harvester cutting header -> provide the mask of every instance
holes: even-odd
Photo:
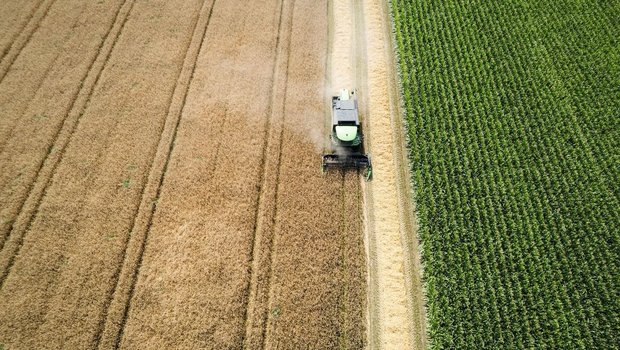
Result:
[[[339,96],[332,96],[332,120],[331,137],[332,153],[324,154],[322,158],[322,163],[323,171],[327,171],[331,168],[352,169],[365,169],[365,176],[368,181],[372,175],[372,168],[370,158],[365,152],[363,138],[362,127],[359,118],[357,98],[346,89],[341,89]]]

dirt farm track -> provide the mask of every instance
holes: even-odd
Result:
[[[414,212],[408,200],[399,124],[394,122],[399,107],[394,86],[386,4],[379,0],[97,0],[7,0],[0,2],[0,349],[239,349],[424,348],[424,316],[414,235],[415,221],[404,213]],[[320,156],[327,144],[329,97],[342,87],[357,88],[376,172],[372,182],[364,183],[356,172],[320,172]]]

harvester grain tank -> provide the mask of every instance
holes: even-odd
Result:
[[[331,168],[350,169],[364,169],[366,179],[369,180],[372,175],[372,168],[370,158],[365,152],[364,149],[362,126],[359,119],[358,102],[353,93],[346,89],[342,89],[339,95],[332,97],[332,116],[331,139],[332,153],[324,154],[322,158],[322,167],[324,172]]]

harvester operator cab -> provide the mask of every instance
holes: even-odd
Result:
[[[355,99],[351,99],[348,89],[342,89],[339,95],[332,97],[332,107],[333,111],[332,116],[332,140],[337,146],[354,147],[361,145],[361,134],[358,132],[360,123],[359,120],[357,100]]]
[[[324,172],[331,168],[350,169],[365,169],[365,176],[368,181],[371,178],[372,172],[370,157],[364,153],[364,149],[362,127],[360,123],[358,109],[358,100],[346,89],[342,89],[338,95],[332,97],[332,124],[331,135],[332,153],[323,154],[322,161],[322,168]]]

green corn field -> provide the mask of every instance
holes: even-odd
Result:
[[[497,348],[608,349],[619,348],[620,313],[620,1],[521,1],[391,0],[391,4],[402,89],[424,271],[431,348]]]

